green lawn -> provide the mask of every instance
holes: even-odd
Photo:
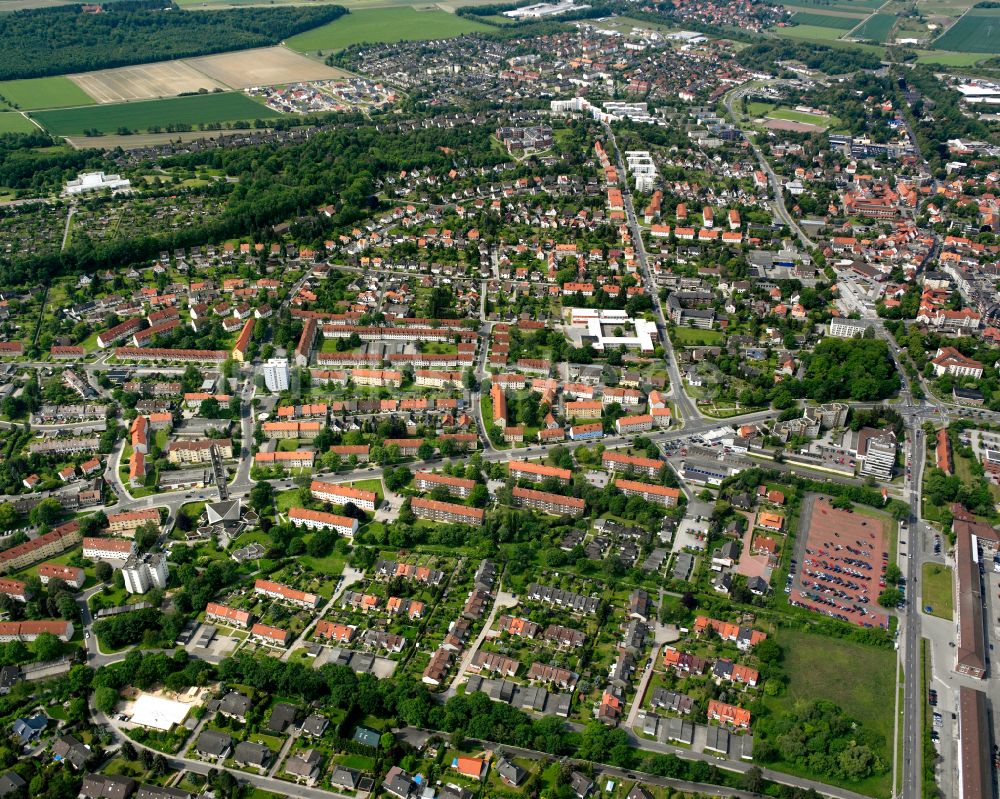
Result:
[[[931,606],[931,615],[949,620],[953,620],[953,580],[951,567],[930,563],[923,563],[922,574],[923,583],[921,591],[922,606]]]
[[[376,478],[377,479],[360,480],[349,484],[356,489],[377,493],[376,494],[380,503],[384,498],[384,494],[381,480]]]
[[[9,133],[30,133],[38,130],[37,126],[20,113],[14,112],[0,112],[0,134]]]
[[[24,110],[32,110],[73,106],[93,105],[95,101],[70,79],[64,76],[49,77],[14,80],[0,82],[0,95],[10,104]]]
[[[32,117],[54,134],[67,136],[84,135],[88,130],[104,134],[114,134],[120,129],[142,131],[154,127],[164,128],[172,124],[189,125],[193,127],[203,124],[242,121],[251,123],[258,119],[276,118],[282,115],[240,93],[230,92],[88,107],[35,112]]]
[[[297,556],[298,562],[320,574],[327,576],[335,576],[339,575],[343,572],[346,561],[346,556],[335,551],[324,557],[315,557],[307,555],[301,555]],[[311,534],[303,537],[307,544],[312,536]]]
[[[359,43],[376,43],[448,38],[479,31],[489,31],[494,29],[481,23],[439,10],[421,11],[411,7],[358,10],[318,28],[291,37],[286,43],[291,49],[310,54],[321,52],[325,54]]]
[[[724,339],[724,334],[720,331],[708,329],[703,329],[683,327],[677,327],[673,329],[673,338],[680,346],[714,346],[722,343]]]
[[[300,500],[298,487],[284,491],[275,494],[275,505],[279,513],[287,513],[290,508],[295,507],[300,507],[302,503]]]
[[[775,636],[785,655],[782,669],[788,679],[788,687],[779,697],[764,697],[764,703],[772,714],[788,713],[798,701],[830,700],[866,728],[881,735],[883,740],[880,755],[887,764],[892,756],[895,677],[895,654],[892,649],[879,649],[840,639],[835,639],[796,630],[781,629]],[[888,796],[891,790],[891,768],[881,775],[847,785],[851,790],[870,796]],[[774,764],[775,768],[784,771],[794,771],[782,764]]]

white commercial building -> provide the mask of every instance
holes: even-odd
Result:
[[[103,172],[80,173],[77,179],[67,181],[64,190],[65,195],[75,195],[83,193],[108,189],[114,192],[130,191],[131,187],[130,180],[121,178],[118,174],[107,174]]]
[[[608,348],[623,346],[627,348],[636,348],[645,353],[652,353],[654,349],[653,337],[657,335],[656,322],[630,318],[626,311],[606,309],[569,308],[571,327],[587,327],[587,336],[593,339],[592,344],[595,350],[602,351]]]
[[[287,359],[274,358],[267,360],[264,364],[263,371],[266,388],[273,393],[278,393],[289,389],[289,365]]]

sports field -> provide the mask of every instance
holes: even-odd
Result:
[[[797,12],[792,16],[792,21],[802,25],[810,25],[848,30],[854,27],[861,21],[862,17],[832,15],[809,12]]]
[[[318,53],[327,54],[358,43],[382,43],[449,38],[472,32],[495,30],[478,22],[439,10],[427,10],[421,11],[411,7],[368,9],[355,11],[323,26],[291,37],[285,44],[297,51],[311,54]]]
[[[7,102],[25,110],[30,110],[87,105],[93,104],[94,100],[72,81],[64,76],[49,77],[15,80],[0,82],[0,94]]]
[[[933,43],[933,49],[977,53],[1000,54],[1000,9],[989,9],[973,8]]]
[[[853,38],[883,43],[887,40],[896,22],[896,16],[891,14],[874,14],[851,32],[850,36]]]
[[[281,115],[240,93],[220,93],[215,94],[79,108],[74,108],[37,112],[31,116],[53,134],[68,136],[85,134],[88,130],[112,134],[123,128],[134,131],[142,131],[154,127],[164,128],[172,124],[184,124],[196,126],[200,123],[214,123],[273,118]]]
[[[0,134],[9,133],[27,133],[39,130],[31,121],[18,112],[2,112],[0,115]]]
[[[829,127],[839,121],[834,117],[821,114],[816,114],[799,111],[792,109],[780,108],[767,113],[767,116],[773,119],[786,120],[825,127]]]

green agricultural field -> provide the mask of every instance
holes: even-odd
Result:
[[[787,687],[778,697],[765,697],[764,701],[770,715],[790,712],[797,703],[825,700],[835,703],[846,715],[856,720],[865,728],[882,736],[883,745],[879,754],[885,762],[890,762],[892,755],[895,676],[895,654],[892,649],[877,649],[843,639],[836,639],[795,630],[782,629],[775,636],[783,652],[782,670],[789,681]],[[848,785],[852,790],[868,796],[888,796],[891,791],[891,768],[885,774]],[[783,764],[774,764],[779,770],[795,772]]]
[[[946,66],[966,67],[975,65],[989,57],[989,53],[958,53],[946,51],[924,50],[917,50],[917,63],[923,63],[938,64]]]
[[[64,76],[49,77],[15,80],[0,82],[0,96],[10,104],[24,110],[34,110],[52,108],[92,105],[95,101],[70,79]]]
[[[317,52],[330,53],[360,42],[374,43],[423,40],[455,37],[463,34],[494,29],[472,20],[441,11],[419,11],[413,7],[397,8],[366,9],[352,13],[326,25],[291,37],[286,43],[291,48],[300,52],[312,54]]]
[[[9,133],[29,133],[38,130],[36,126],[31,121],[21,114],[16,112],[0,112],[0,134]]]
[[[137,131],[145,131],[152,127],[164,128],[172,124],[198,125],[203,124],[274,118],[282,115],[266,107],[243,94],[233,92],[79,108],[44,111],[32,114],[33,118],[55,135],[80,136],[90,129],[112,135],[121,128]]]
[[[834,2],[826,2],[822,0],[793,0],[793,2],[781,4],[790,10],[797,10],[801,8],[813,9],[820,13],[831,11],[864,14],[870,13],[883,4],[883,0],[838,0]]]
[[[844,30],[849,30],[854,27],[861,21],[862,17],[837,16],[819,13],[803,12],[796,12],[792,18],[793,22],[803,25],[808,25],[831,28],[838,28]]]
[[[844,33],[843,29],[810,25],[795,25],[773,30],[783,37],[795,39],[800,39],[825,43],[836,40]]]
[[[1000,54],[1000,9],[981,9],[975,8],[960,19],[933,43],[934,50],[947,50],[959,53],[977,53]]]
[[[896,16],[889,14],[874,14],[851,32],[851,38],[884,43],[888,38],[896,22]]]

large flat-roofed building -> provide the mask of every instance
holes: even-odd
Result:
[[[484,511],[479,508],[474,508],[456,504],[427,499],[415,496],[411,501],[411,508],[417,517],[441,522],[467,524],[481,527],[484,517]]]
[[[863,428],[858,434],[857,453],[861,461],[860,474],[869,475],[887,481],[891,479],[896,459],[896,436],[892,430],[876,430],[872,428]]]
[[[656,323],[642,319],[632,319],[625,310],[572,308],[569,311],[571,327],[586,327],[585,342],[591,344],[595,350],[602,351],[623,346],[630,349],[638,349],[644,353],[653,353],[658,335]],[[628,329],[632,334],[625,334]]]
[[[862,337],[871,323],[861,320],[836,317],[830,320],[828,331],[828,335],[832,337],[843,338],[847,338]]]
[[[266,388],[273,393],[278,393],[289,389],[289,365],[287,359],[281,358],[272,358],[264,362],[263,368],[263,372]]]
[[[990,755],[991,749],[991,739],[986,697],[984,692],[965,686],[959,686],[959,755],[958,760],[959,786],[958,799],[986,799],[994,796]]]

